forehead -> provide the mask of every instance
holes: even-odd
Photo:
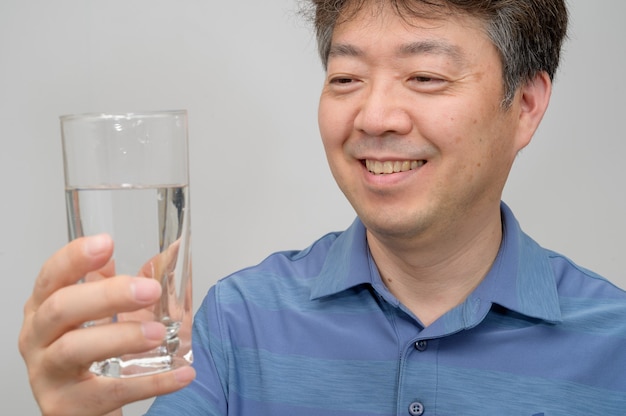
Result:
[[[487,25],[484,16],[474,15],[460,9],[452,7],[448,2],[433,0],[429,1],[409,0],[346,0],[340,7],[333,32],[345,26],[355,27],[371,25],[376,21],[383,25],[391,20],[401,20],[409,27],[421,28],[434,27],[447,23],[451,23],[485,31]]]
[[[468,14],[439,9],[430,12],[431,8],[421,8],[409,11],[393,6],[387,1],[365,0],[358,9],[352,3],[347,5],[334,28],[328,58],[347,56],[364,56],[368,50],[380,45],[379,51],[401,57],[422,54],[442,54],[456,61],[462,61],[471,50],[477,53],[481,48],[493,49],[493,45],[486,33],[483,21]]]
[[[348,20],[353,16],[360,12],[365,10],[372,15],[380,14],[387,11],[392,11],[397,15],[404,17],[415,17],[427,19],[444,19],[451,16],[473,16],[487,19],[487,4],[478,4],[473,1],[427,0],[334,0],[332,8],[337,12],[338,17],[337,22]]]

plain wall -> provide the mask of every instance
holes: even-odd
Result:
[[[0,391],[4,414],[38,415],[16,344],[24,305],[42,262],[67,241],[58,115],[69,113],[188,108],[190,136],[195,307],[216,279],[259,261],[272,251],[303,248],[327,231],[345,229],[355,216],[328,171],[317,129],[316,110],[323,74],[317,58],[314,38],[306,23],[295,13],[297,0],[244,1],[156,0],[86,0],[34,1],[4,0],[0,3],[0,111],[1,133],[0,167],[2,171],[0,270],[4,287],[0,304],[6,341],[1,344],[2,370]],[[504,196],[527,232],[542,245],[564,253],[577,262],[604,275],[622,287],[626,287],[626,275],[620,261],[626,248],[626,193],[624,120],[626,116],[626,54],[624,50],[626,3],[621,0],[570,0],[572,26],[549,110],[531,145],[519,155]],[[126,408],[126,415],[139,415],[150,402],[143,402]]]

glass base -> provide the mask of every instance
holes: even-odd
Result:
[[[149,375],[169,371],[183,366],[190,365],[193,360],[191,350],[187,355],[182,357],[167,355],[162,356],[158,355],[140,354],[112,358],[102,361],[93,363],[89,370],[96,375],[117,378],[125,378]]]

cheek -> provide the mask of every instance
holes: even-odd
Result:
[[[345,109],[341,105],[337,105],[323,99],[321,99],[318,109],[318,125],[324,148],[329,159],[334,156],[337,157],[336,153],[341,152],[344,143],[350,136],[352,129],[351,121]]]
[[[341,179],[339,174],[341,170],[339,168],[343,153],[341,135],[338,122],[333,115],[332,111],[329,111],[328,106],[321,104],[318,111],[318,126],[328,165],[336,182],[340,183]]]
[[[325,103],[325,101],[321,98],[318,110],[318,125],[320,133],[324,146],[327,147],[328,142],[332,140],[332,134],[334,130],[332,126],[337,123],[332,116],[332,111],[329,110],[329,105]]]
[[[499,151],[497,150],[498,144],[493,143],[496,137],[490,127],[491,123],[486,121],[477,114],[468,114],[457,109],[448,109],[448,112],[442,111],[443,115],[434,116],[430,118],[431,122],[422,124],[421,133],[439,149],[442,157],[442,161],[446,167],[449,175],[463,181],[471,182],[482,171],[490,167],[493,159],[498,157]]]

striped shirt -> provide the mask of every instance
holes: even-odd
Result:
[[[386,289],[367,248],[364,225],[357,219],[347,231],[325,235],[306,250],[276,253],[258,265],[236,273],[218,282],[209,292],[195,317],[193,343],[197,379],[184,390],[156,399],[149,415],[362,416],[418,415],[457,416],[519,416],[626,415],[626,293],[599,276],[572,263],[569,259],[540,247],[524,233],[506,205],[502,204],[503,242],[489,274],[465,301],[426,327]]]

